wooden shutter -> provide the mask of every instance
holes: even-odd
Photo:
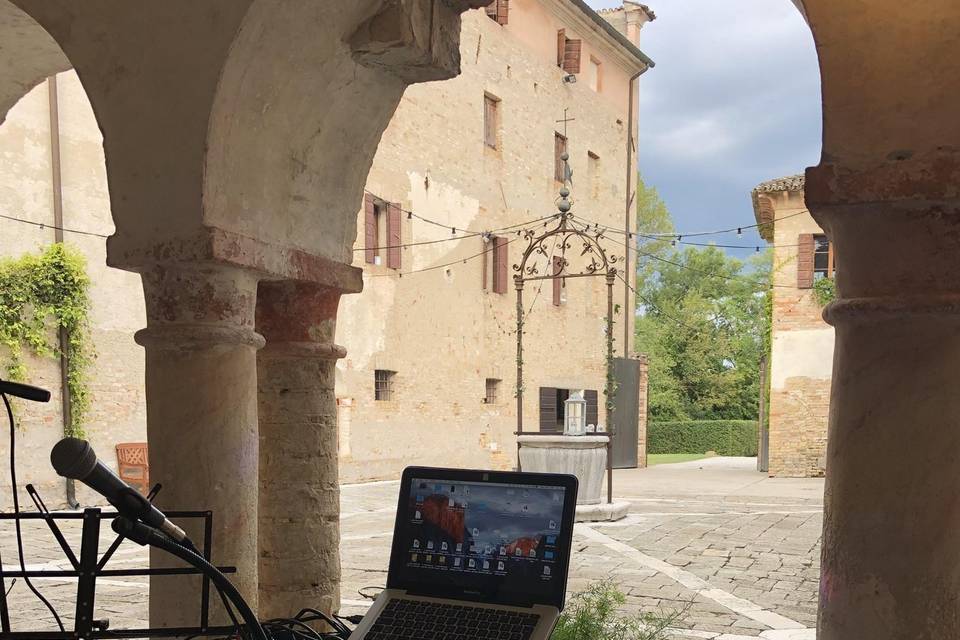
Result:
[[[401,208],[399,203],[387,203],[387,267],[394,269],[401,269],[401,254],[402,250],[400,246],[402,244],[401,217]]]
[[[507,248],[507,238],[496,235],[493,239],[494,244],[493,257],[493,264],[494,268],[493,279],[493,292],[503,294],[507,292],[508,257]]]
[[[584,398],[586,401],[586,424],[590,424],[597,425],[598,421],[598,392],[595,390],[585,390],[584,394]]]
[[[497,0],[494,4],[496,7],[496,21],[501,25],[508,25],[509,4],[509,0]]]
[[[487,16],[494,20],[501,25],[506,25],[508,22],[509,4],[509,0],[495,0],[492,4],[488,5],[485,9]]]
[[[566,150],[567,145],[567,141],[565,137],[559,133],[555,133],[555,180],[562,183],[565,182],[566,175],[564,162],[561,157]]]
[[[562,67],[564,71],[570,74],[579,74],[581,67],[581,56],[582,42],[578,39],[566,39],[565,43]]]
[[[366,193],[364,196],[364,234],[365,262],[374,264],[377,253],[377,248],[376,208],[372,194]]]
[[[553,306],[560,306],[562,301],[561,299],[563,278],[557,276],[559,276],[563,268],[563,258],[560,256],[554,256],[553,259],[552,272],[553,278],[552,282],[553,288]]]
[[[809,289],[813,287],[814,275],[814,253],[815,249],[814,238],[814,234],[800,234],[798,238],[797,281],[797,287],[800,289]]]
[[[498,107],[498,100],[490,96],[484,95],[484,141],[487,146],[497,149]]]
[[[557,389],[549,387],[540,387],[539,392],[539,426],[541,432],[552,433],[558,432],[557,421]]]
[[[566,49],[566,38],[564,28],[557,31],[557,66],[562,68],[563,67]]]

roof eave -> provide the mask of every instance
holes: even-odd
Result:
[[[570,0],[571,3],[578,8],[611,37],[624,49],[626,53],[638,63],[639,72],[642,73],[648,69],[655,67],[656,63],[639,49],[638,47],[594,10],[583,0]]]

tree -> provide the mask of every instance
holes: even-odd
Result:
[[[657,237],[675,233],[675,228],[670,213],[655,187],[647,186],[642,177],[638,173],[636,194],[637,242],[643,253],[663,258],[670,254],[672,249],[670,237]],[[646,282],[656,271],[656,263],[647,259],[641,254],[637,271],[639,283]]]
[[[650,383],[649,409],[652,420],[719,419],[756,419],[758,410],[759,360],[769,347],[769,256],[763,253],[748,264],[729,257],[717,247],[687,248],[673,252],[668,258],[648,259],[644,266],[652,275],[638,275],[638,294],[641,313],[637,320],[636,349],[650,356]]]

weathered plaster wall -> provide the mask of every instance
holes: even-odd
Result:
[[[602,68],[602,77],[598,94],[618,111],[626,114],[628,101],[628,87],[630,74],[625,74],[615,68],[615,62],[607,49],[599,45],[595,39],[601,29],[586,17],[574,24],[568,19],[572,16],[579,16],[581,12],[566,0],[513,0],[510,4],[510,19],[504,29],[528,47],[528,57],[532,54],[539,66],[552,68],[558,79],[564,75],[563,70],[557,67],[557,31],[564,28],[566,37],[582,40],[581,71],[578,82],[587,85],[587,71],[591,56],[599,60]]]
[[[106,267],[105,238],[66,233],[65,241],[86,256],[91,284],[91,337],[97,356],[89,372],[92,405],[85,428],[98,455],[109,465],[116,466],[115,443],[145,441],[145,404],[143,392],[143,350],[133,342],[132,333],[144,325],[143,297],[139,275]],[[91,106],[74,71],[58,74],[59,110],[64,227],[105,235],[113,231],[107,187],[102,142]],[[0,213],[48,225],[54,223],[48,91],[45,81],[31,91],[11,109],[0,129]],[[59,359],[30,359],[30,382],[51,390],[54,396],[49,404],[19,403],[18,465],[21,487],[29,481],[38,487],[48,505],[60,505],[64,501],[63,484],[49,465],[49,450],[62,435],[61,393]],[[42,250],[54,241],[54,230],[0,218],[0,255],[11,257]],[[85,503],[99,503],[93,493],[78,485],[78,498]],[[0,453],[6,460],[7,438],[1,438]],[[9,501],[9,491],[3,490],[0,507]],[[9,486],[8,475],[0,474],[2,486]]]
[[[774,226],[774,292],[770,397],[770,458],[769,473],[773,476],[815,476],[824,474],[827,425],[833,361],[834,330],[822,320],[822,310],[810,289],[797,289],[797,243],[799,234],[823,232],[806,210],[802,192],[784,192],[779,194],[768,194],[774,204],[776,222]]]
[[[403,249],[402,272],[455,262],[451,266],[397,278],[395,270],[364,263],[363,213],[359,214],[353,264],[364,267],[364,292],[342,298],[336,341],[347,349],[347,357],[338,364],[341,476],[346,481],[394,476],[410,463],[507,468],[515,463],[516,381],[515,292],[512,281],[505,296],[483,291],[481,259],[464,260],[486,250],[479,236]],[[554,213],[558,185],[554,180],[554,136],[566,106],[573,121],[568,127],[576,215],[616,227],[623,225],[626,114],[584,83],[564,84],[554,59],[530,50],[534,30],[517,39],[530,3],[511,3],[510,23],[505,29],[477,10],[464,15],[461,47],[463,74],[454,80],[410,87],[383,137],[367,183],[368,190],[424,217],[460,229],[496,229]],[[604,383],[603,330],[606,303],[604,279],[568,279],[565,305],[552,306],[552,284],[527,283],[524,308],[533,310],[526,325],[524,421],[527,429],[538,429],[538,387],[601,389]],[[485,92],[499,98],[500,127],[497,150],[483,145],[483,101]],[[402,232],[404,243],[450,238],[450,231],[403,215]],[[374,369],[396,370],[393,401],[374,401]],[[484,404],[485,378],[501,379],[497,404]],[[600,157],[596,182],[587,175],[588,150]],[[522,241],[508,245],[510,266],[520,261]],[[606,242],[612,252],[622,256],[622,236]],[[541,34],[555,48],[556,30],[551,28]],[[613,302],[623,300],[623,285],[618,279]]]

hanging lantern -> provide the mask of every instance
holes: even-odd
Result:
[[[572,393],[564,403],[565,420],[564,431],[564,435],[573,436],[581,436],[586,434],[586,402],[582,391],[577,391]]]

